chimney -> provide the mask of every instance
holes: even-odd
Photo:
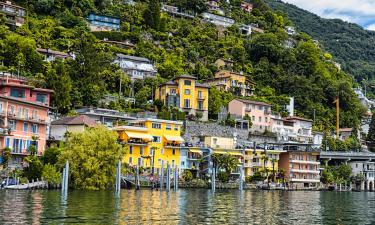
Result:
[[[290,99],[289,106],[287,107],[289,112],[289,116],[291,117],[294,116],[294,97],[290,97]]]

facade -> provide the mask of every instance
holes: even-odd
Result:
[[[189,75],[182,75],[171,80],[159,86],[155,93],[155,99],[161,100],[167,107],[175,107],[191,115],[196,115],[201,112],[202,116],[201,120],[206,121],[208,120],[208,86],[201,84],[197,82],[197,78]]]
[[[174,121],[154,119],[144,119],[140,120],[131,121],[128,126],[118,126],[113,129],[119,133],[119,139],[122,144],[127,147],[127,152],[122,162],[132,165],[137,165],[146,168],[155,168],[155,172],[159,173],[163,160],[165,166],[169,163],[173,168],[176,167],[180,168],[186,166],[180,164],[180,150],[184,141],[184,140],[181,136],[181,128],[183,123],[179,121]]]
[[[120,122],[124,122],[134,120],[137,118],[133,117],[132,117],[125,113],[114,110],[100,108],[92,107],[84,107],[76,109],[77,114],[81,115],[85,115],[87,116],[98,123],[100,123],[107,127],[112,127],[116,126],[116,124]]]
[[[0,149],[11,148],[11,159],[9,163],[11,167],[22,167],[23,156],[24,157],[30,154],[29,148],[32,144],[37,148],[37,154],[40,155],[44,152],[47,136],[46,129],[47,131],[48,112],[50,108],[49,104],[51,98],[52,90],[37,88],[28,84],[26,78],[16,76],[6,73],[0,73],[0,78],[1,82],[0,89],[0,124],[2,136],[0,135]]]
[[[235,99],[229,102],[228,108],[228,112],[232,115],[243,118],[247,115],[250,117],[253,125],[250,129],[251,132],[258,133],[262,133],[266,131],[266,130],[271,131],[271,105],[266,103],[240,99]]]
[[[26,13],[26,9],[16,5],[12,4],[12,2],[8,1],[2,2],[1,0],[0,2],[0,13],[1,13],[5,14],[6,18],[7,18],[6,23],[11,26],[17,26],[17,27],[21,26],[25,23]]]
[[[87,127],[92,127],[97,125],[96,121],[87,116],[83,115],[79,115],[81,116],[68,117],[64,117],[57,120],[51,122],[50,129],[49,139],[55,141],[61,141],[65,140],[65,137],[67,133],[80,133],[84,131]]]
[[[355,184],[355,189],[358,190],[375,191],[375,162],[367,161],[351,161],[347,164],[351,166],[353,176],[362,175],[364,179],[364,181],[359,184]]]
[[[114,62],[119,65],[122,70],[129,76],[131,80],[141,79],[142,80],[146,78],[147,77],[156,77],[157,70],[156,69],[154,65],[149,59],[145,58],[126,55],[121,54],[117,54],[117,58]]]
[[[255,152],[254,149],[246,149],[244,157],[245,176],[252,176],[257,172],[261,172],[265,170],[266,169],[269,171],[275,171],[276,174],[277,172],[279,167],[279,165],[280,154],[286,151],[281,150],[265,150],[257,149]]]
[[[210,13],[205,12],[205,13],[202,14],[203,20],[210,23],[215,24],[217,26],[227,27],[231,26],[235,24],[235,20],[232,19],[227,17],[217,15]]]
[[[281,153],[280,156],[279,167],[285,171],[285,180],[289,187],[289,188],[304,187],[316,187],[320,182],[320,162],[318,161],[319,151],[310,149],[309,146],[289,146],[284,148],[288,152]]]
[[[118,18],[113,17],[109,16],[99,15],[92,13],[90,13],[87,19],[89,23],[91,32],[92,31],[119,31],[120,29],[120,19]]]
[[[353,128],[340,128],[339,131],[339,139],[343,141],[347,140],[352,134],[353,130]]]
[[[299,117],[295,116],[285,117],[286,120],[294,123],[293,130],[293,131],[297,136],[296,142],[297,141],[301,143],[312,143],[313,141],[312,129],[312,125],[313,121],[309,119]]]
[[[255,83],[248,80],[247,77],[242,74],[233,72],[226,70],[222,70],[216,73],[214,78],[206,80],[205,83],[209,86],[214,86],[218,88],[220,90],[231,92],[238,96],[250,96],[254,93],[255,89]]]
[[[161,10],[166,12],[172,15],[173,16],[179,17],[192,19],[195,18],[195,15],[188,12],[184,12],[177,7],[169,5],[163,4],[162,5]]]
[[[272,121],[272,132],[276,134],[277,136],[277,141],[283,143],[297,140],[297,135],[294,130],[294,125],[295,125],[294,121],[288,120],[287,120],[279,115],[272,115],[271,119]]]
[[[49,62],[55,61],[57,59],[65,60],[67,58],[72,58],[72,56],[67,53],[62,52],[58,51],[56,51],[49,49],[45,49],[39,48],[38,47],[37,52],[44,56],[44,61]]]

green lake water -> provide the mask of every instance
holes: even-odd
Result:
[[[120,196],[116,197],[115,193],[110,191],[100,192],[70,191],[67,197],[63,197],[59,191],[20,191],[0,190],[0,224],[147,224],[231,224],[351,224],[375,224],[375,193],[317,192],[246,191],[227,190],[223,191],[217,190],[214,194],[209,190],[195,190],[181,189],[177,192],[171,191],[170,193],[146,190],[137,191],[133,190],[122,190]]]

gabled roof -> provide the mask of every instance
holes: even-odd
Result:
[[[250,100],[240,99],[236,98],[238,99],[233,99],[247,104],[261,105],[266,106],[271,106],[273,105],[263,102],[259,102]]]
[[[296,120],[309,122],[313,122],[313,120],[309,119],[296,116],[291,116],[284,118],[287,120]]]
[[[51,125],[86,125],[92,127],[96,125],[97,125],[96,121],[85,115],[79,115],[81,116],[68,117],[64,117],[57,120],[51,122]]]
[[[181,75],[174,78],[171,80],[173,81],[180,78],[184,78],[197,80],[197,78],[193,76],[186,74],[182,75]]]
[[[117,58],[118,57],[122,59],[127,59],[135,61],[145,62],[147,63],[151,63],[151,61],[149,59],[141,57],[127,55],[121,54],[117,54]]]

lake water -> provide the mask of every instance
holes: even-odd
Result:
[[[375,193],[317,192],[246,191],[224,190],[226,191],[217,190],[214,194],[209,190],[193,190],[181,189],[177,192],[171,191],[170,193],[146,190],[137,191],[133,190],[122,190],[120,197],[116,197],[113,191],[97,192],[70,191],[67,198],[62,197],[59,191],[0,191],[0,224],[147,224],[161,224],[165,225],[176,224],[293,224],[375,224]]]

